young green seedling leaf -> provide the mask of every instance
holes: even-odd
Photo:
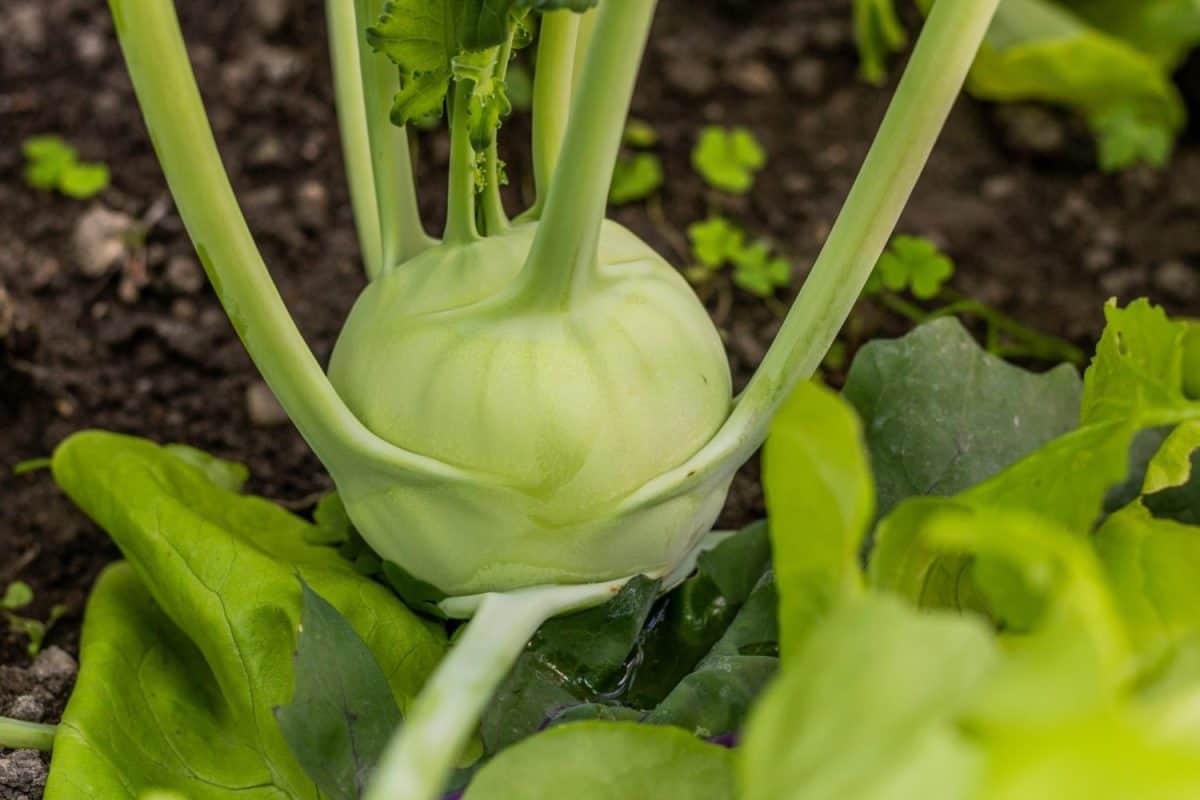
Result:
[[[28,138],[21,146],[27,161],[24,176],[27,184],[34,188],[46,190],[57,190],[64,195],[78,199],[87,199],[101,192],[109,185],[110,177],[108,167],[101,163],[79,162],[77,150],[59,137],[51,135]]]
[[[616,163],[609,199],[613,205],[624,205],[642,200],[654,194],[663,184],[664,177],[661,159],[654,153],[639,153],[623,157]]]
[[[954,264],[934,243],[922,237],[906,236],[896,236],[889,248],[880,258],[866,288],[866,292],[877,292],[885,289],[897,292],[909,292],[918,299],[928,300],[937,296],[943,285],[954,275]]]
[[[283,734],[298,762],[330,800],[358,800],[391,734],[401,724],[401,713],[386,677],[375,656],[342,615],[301,579],[303,598],[301,621],[294,663],[296,688],[290,703],[274,710]]]
[[[22,581],[14,581],[9,584],[0,600],[0,608],[9,611],[15,611],[28,605],[33,602],[34,594],[30,586]]]
[[[637,149],[648,149],[656,146],[661,141],[655,128],[649,123],[643,120],[632,118],[626,124],[623,140],[626,146]]]
[[[735,268],[733,279],[735,285],[761,297],[769,297],[779,288],[786,287],[790,282],[791,273],[790,265],[786,259],[772,253],[770,246],[764,242],[758,242],[748,247],[744,247],[730,254]]]
[[[728,129],[715,126],[710,126],[703,129],[692,154],[692,163],[703,179],[713,188],[735,194],[745,194],[752,188],[755,174],[766,165],[767,157],[764,149],[752,132],[745,128]]]
[[[694,255],[698,263],[713,273],[731,261],[734,255],[742,251],[745,245],[746,235],[741,229],[727,219],[719,216],[689,226],[688,233]]]

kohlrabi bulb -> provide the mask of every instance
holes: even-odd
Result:
[[[468,244],[436,246],[370,284],[353,308],[332,356],[329,376],[345,403],[371,432],[395,446],[475,475],[480,485],[524,497],[524,514],[466,514],[459,524],[442,519],[432,542],[424,541],[423,500],[406,503],[393,492],[385,506],[395,519],[380,519],[360,496],[346,505],[376,550],[419,578],[451,593],[511,588],[532,583],[601,580],[669,567],[712,522],[724,496],[724,485],[709,497],[687,499],[653,513],[654,522],[611,519],[611,510],[638,488],[683,463],[711,439],[730,413],[732,383],[723,345],[705,309],[679,274],[633,234],[611,221],[602,228],[598,270],[564,307],[551,309],[509,300],[533,240],[534,224]]]

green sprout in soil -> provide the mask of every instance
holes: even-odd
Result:
[[[1086,359],[1084,352],[1066,340],[1038,332],[990,306],[960,293],[947,285],[955,273],[954,262],[929,239],[902,235],[896,237],[881,257],[864,290],[865,295],[878,299],[885,307],[914,323],[921,324],[947,316],[963,316],[977,318],[984,324],[986,346],[989,352],[1007,358],[1029,358],[1053,363],[1066,362],[1082,366]],[[908,298],[935,305],[931,311]]]
[[[692,164],[705,182],[715,189],[734,194],[746,194],[752,189],[756,174],[766,166],[767,158],[766,151],[752,132],[745,128],[728,129],[716,126],[708,126],[703,129],[692,152]]]
[[[614,172],[609,198],[609,202],[614,205],[624,205],[644,200],[653,195],[662,187],[664,180],[664,171],[661,158],[654,152],[634,152],[619,156]],[[627,123],[623,139],[625,147],[637,151],[645,151],[658,145],[658,134],[650,124],[639,120],[631,120]]]
[[[110,180],[109,168],[103,163],[79,161],[77,149],[57,135],[43,135],[26,139],[22,144],[22,151],[26,160],[24,178],[29,187],[49,191],[56,190],[66,196],[78,199],[85,199],[95,196],[108,187]]]
[[[0,601],[0,612],[7,623],[9,630],[23,636],[28,640],[27,651],[30,656],[36,656],[42,649],[46,636],[54,625],[66,612],[66,606],[58,604],[53,606],[47,619],[43,621],[16,614],[16,612],[32,604],[35,598],[32,590],[29,585],[21,581],[14,581],[8,585]]]

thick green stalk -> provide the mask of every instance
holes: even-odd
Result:
[[[601,227],[604,221],[610,187],[637,76],[657,0],[626,0],[600,4],[592,40],[572,106],[569,126],[548,197],[548,203],[523,272],[522,300],[550,308],[565,307],[577,282],[585,281],[595,267]]]
[[[288,313],[258,251],[235,198],[219,154],[188,59],[173,3],[168,1],[110,0],[109,4],[122,50],[151,138],[181,216],[220,301],[257,367],[299,430],[325,464],[369,464],[394,469],[446,474],[458,471],[387,444],[369,432],[341,401]]]
[[[593,8],[583,14],[580,20],[576,48],[576,53],[572,79],[573,91],[577,91],[582,74],[583,68],[594,34],[596,19],[596,10]]]
[[[423,228],[415,185],[407,129],[391,124],[389,113],[393,98],[399,90],[399,74],[395,65],[384,56],[373,51],[365,38],[365,29],[380,18],[385,0],[354,0],[356,19],[356,40],[364,98],[364,110],[369,138],[380,229],[383,270],[390,269],[420,253],[433,243]],[[331,3],[347,4],[350,0],[330,0]]]
[[[53,744],[57,726],[28,722],[4,717],[0,717],[0,749],[31,749],[49,752],[53,749]]]
[[[770,421],[797,384],[815,372],[842,327],[888,241],[953,106],[992,17],[1000,0],[938,0],[934,5],[893,100],[849,196],[811,272],[768,353],[719,433],[687,463],[641,488],[626,504],[636,507],[707,481],[716,473],[743,464],[764,441]]]
[[[342,0],[326,0],[326,10],[337,110],[343,155],[349,185],[352,207],[367,276],[372,280],[383,271],[382,242],[362,75],[359,68],[360,60],[359,46],[360,28],[354,6]]]
[[[571,108],[572,82],[576,57],[576,45],[580,20],[579,15],[571,11],[561,10],[542,14],[533,91],[533,131],[532,142],[536,200],[529,214],[534,218],[540,218],[544,211],[567,130]]]
[[[538,628],[551,617],[604,603],[619,589],[619,583],[598,585],[538,587],[511,593],[485,595],[468,625],[416,699],[399,731],[393,735],[363,800],[431,800],[438,797],[453,766],[470,737],[494,693]]]
[[[476,156],[470,140],[470,123],[469,116],[470,92],[463,82],[454,82],[451,91],[451,112],[450,116],[451,144],[446,226],[443,239],[448,243],[464,244],[479,239],[475,212],[476,190],[475,172]]]

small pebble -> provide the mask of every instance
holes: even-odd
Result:
[[[283,26],[291,12],[291,4],[289,0],[252,0],[251,5],[251,13],[255,21],[263,32],[267,34],[274,34]]]
[[[6,713],[9,717],[28,722],[40,722],[44,719],[46,711],[44,702],[32,694],[25,694],[17,697],[11,702]]]
[[[245,400],[247,410],[251,423],[259,427],[273,427],[287,423],[288,418],[284,410],[265,382],[259,381],[252,384],[247,388]]]
[[[1185,301],[1189,301],[1200,296],[1200,270],[1177,260],[1172,260],[1164,263],[1155,270],[1153,278],[1155,287],[1177,299]]]
[[[801,59],[793,64],[789,72],[788,81],[791,87],[807,97],[814,97],[819,95],[823,92],[826,82],[826,70],[825,63],[817,59]]]
[[[97,67],[104,61],[108,48],[107,39],[96,30],[91,28],[86,28],[75,37],[75,53],[78,60],[87,67]]]
[[[46,44],[46,16],[40,2],[25,2],[11,8],[0,27],[10,32],[17,48],[35,52],[43,50]]]
[[[766,63],[756,60],[751,60],[735,66],[731,71],[729,77],[734,86],[746,93],[752,95],[764,95],[774,93],[778,88],[778,81],[774,73]]]
[[[273,135],[267,135],[258,141],[252,148],[247,158],[247,165],[256,168],[279,166],[284,162],[285,149],[281,140]]]
[[[48,768],[37,751],[27,750],[17,750],[0,755],[0,789],[6,792],[3,797],[15,800],[24,800],[42,796],[48,773]]]
[[[76,661],[69,653],[57,646],[51,646],[42,650],[35,659],[30,669],[32,675],[51,691],[57,692],[73,679],[79,669]]]
[[[330,203],[328,192],[322,183],[314,180],[306,180],[296,189],[296,211],[299,222],[313,229],[322,229],[328,221]]]
[[[1010,147],[1018,151],[1039,155],[1047,155],[1057,153],[1065,147],[1068,141],[1067,132],[1059,116],[1039,106],[1013,105],[1000,108],[997,117],[1004,129],[1005,138]]]
[[[78,268],[86,277],[97,278],[107,273],[126,257],[127,251],[125,238],[135,223],[133,218],[126,214],[113,211],[97,204],[87,211],[76,223],[72,238]]]
[[[696,97],[704,96],[712,92],[717,82],[717,77],[712,67],[707,63],[694,58],[684,59],[673,59],[666,60],[664,71],[664,76],[668,84],[686,94]]]
[[[1100,278],[1100,284],[1105,292],[1120,299],[1128,299],[1143,283],[1143,273],[1141,269],[1126,267],[1106,273]]]
[[[205,276],[199,264],[192,257],[177,255],[169,258],[164,274],[164,278],[169,288],[180,294],[195,294],[203,288],[205,281]]]

